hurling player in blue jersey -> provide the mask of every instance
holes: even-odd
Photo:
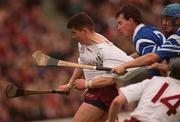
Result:
[[[117,12],[116,17],[118,25],[117,26],[118,31],[124,36],[128,36],[132,37],[134,48],[135,46],[136,51],[136,55],[135,57],[144,55],[150,53],[155,52],[166,40],[165,36],[156,28],[153,26],[143,24],[143,23],[140,11],[135,7],[131,5],[125,5]],[[157,71],[159,70],[150,70],[149,69],[147,78],[149,78],[155,75],[159,75],[161,74]]]
[[[163,31],[167,34],[170,35],[165,43],[157,48],[154,52],[152,50],[152,53],[149,53],[136,59],[125,64],[121,66],[114,68],[112,71],[116,73],[121,74],[128,68],[137,67],[146,65],[150,65],[155,62],[157,61],[161,61],[166,60],[168,63],[169,59],[170,59],[174,57],[179,57],[180,55],[180,4],[176,3],[172,4],[170,4],[165,7],[162,12],[162,21],[161,19]],[[158,68],[158,67],[159,66],[155,67]],[[160,69],[163,67],[159,68]]]

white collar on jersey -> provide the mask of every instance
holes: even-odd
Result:
[[[141,23],[141,24],[138,25],[135,29],[133,36],[133,41],[137,33],[141,28],[145,26],[145,25]]]

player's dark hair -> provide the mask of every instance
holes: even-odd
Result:
[[[70,29],[74,28],[75,29],[80,30],[85,27],[89,29],[90,31],[94,31],[94,24],[92,18],[84,12],[79,12],[81,13],[78,13],[71,17],[69,21],[68,20],[67,28]]]
[[[170,61],[168,66],[169,66],[170,75],[169,76],[176,79],[180,80],[180,57],[175,57],[177,58],[172,58]]]
[[[136,7],[132,5],[126,5],[122,7],[118,10],[118,11],[116,15],[116,19],[117,18],[122,14],[125,19],[128,20],[131,18],[133,19],[135,23],[139,24],[143,22],[142,20],[142,16],[140,10]]]

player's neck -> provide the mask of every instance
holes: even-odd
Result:
[[[95,44],[106,43],[108,42],[104,39],[106,38],[102,38],[104,37],[99,34],[95,32],[92,33],[91,32],[88,36],[88,41],[90,45]]]

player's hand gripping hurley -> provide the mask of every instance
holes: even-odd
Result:
[[[86,65],[77,63],[74,63],[66,61],[56,59],[49,56],[45,54],[41,51],[37,51],[33,53],[32,56],[34,64],[36,64],[38,66],[43,66],[41,67],[46,66],[44,67],[48,66],[46,67],[51,66],[57,66],[55,67],[61,66],[68,67],[81,68],[88,69],[97,70],[106,71],[110,71],[113,69],[111,68],[110,68],[99,66]]]

